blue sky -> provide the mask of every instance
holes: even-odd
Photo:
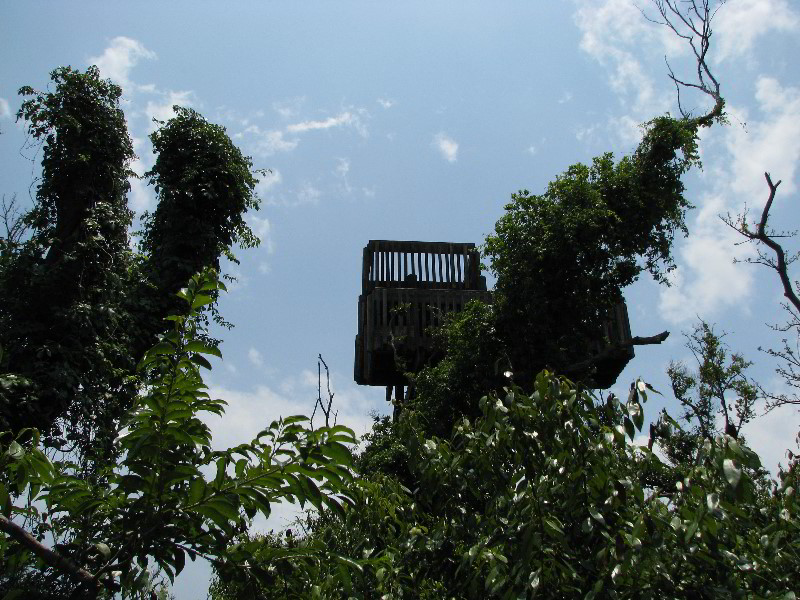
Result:
[[[221,303],[222,312],[238,326],[224,336],[223,357],[208,379],[214,391],[231,404],[225,418],[212,423],[220,447],[243,441],[279,415],[311,411],[316,393],[316,355],[321,352],[331,368],[340,421],[363,433],[370,421],[369,411],[388,412],[381,389],[356,387],[351,378],[362,248],[370,238],[482,242],[513,192],[524,187],[536,193],[571,164],[610,150],[620,156],[635,147],[641,122],[677,107],[664,62],[665,54],[679,75],[692,76],[687,49],[665,30],[647,22],[630,0],[578,0],[570,2],[241,3],[45,3],[4,3],[0,34],[0,172],[1,192],[26,201],[35,190],[38,157],[15,118],[19,86],[47,87],[49,71],[61,64],[81,68],[94,64],[124,88],[124,107],[139,159],[133,167],[141,173],[153,163],[149,140],[153,118],[169,118],[172,104],[190,106],[225,128],[258,168],[273,169],[258,187],[264,206],[248,220],[264,240],[260,249],[240,252],[241,266],[230,268],[240,279]],[[664,372],[670,360],[690,359],[681,336],[699,316],[716,324],[731,347],[757,363],[753,372],[768,388],[780,389],[770,361],[757,347],[776,347],[781,339],[765,325],[782,321],[779,283],[772,272],[731,261],[751,254],[721,222],[717,215],[762,205],[767,195],[764,171],[783,181],[773,212],[773,223],[791,229],[799,223],[797,169],[800,159],[800,7],[786,0],[730,0],[717,14],[710,61],[727,99],[731,125],[704,132],[701,147],[705,168],[686,177],[688,196],[696,207],[689,216],[690,237],[676,244],[677,269],[670,289],[644,279],[626,291],[634,335],[651,335],[667,329],[673,333],[661,347],[641,348],[613,389],[620,393],[639,375],[666,394],[645,407],[654,416],[663,404],[677,413]],[[794,410],[764,415],[747,429],[748,438],[773,471],[793,442],[800,420]],[[208,568],[193,566],[175,584],[177,599],[204,598]],[[153,192],[140,181],[133,181],[129,200],[135,210],[153,209]],[[702,111],[705,100],[694,97],[684,105]],[[282,526],[287,511],[280,509],[271,526]]]

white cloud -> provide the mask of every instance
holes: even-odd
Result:
[[[254,366],[258,367],[262,367],[264,363],[262,354],[255,348],[251,347],[248,351],[248,359]]]
[[[271,156],[278,152],[286,152],[294,150],[298,144],[298,139],[285,139],[283,132],[279,130],[262,130],[256,125],[251,125],[243,132],[255,137],[253,152],[261,156]]]
[[[699,209],[689,237],[679,250],[681,261],[672,287],[661,289],[660,307],[667,319],[675,323],[686,322],[700,315],[706,318],[726,307],[746,306],[745,301],[752,295],[754,280],[753,270],[732,264],[733,255],[740,259],[752,256],[753,248],[747,245],[735,246],[742,238],[722,223],[717,215],[729,213],[737,215],[745,205],[761,207],[768,192],[762,173],[769,170],[775,178],[784,180],[779,193],[785,196],[795,190],[795,171],[800,160],[800,89],[782,86],[775,79],[760,77],[755,85],[755,98],[759,105],[761,119],[749,119],[745,111],[732,106],[728,109],[734,121],[750,121],[746,129],[735,126],[725,129],[719,147],[722,155],[708,167],[705,176],[715,191],[700,197]],[[715,143],[714,135],[702,140],[703,145]]]
[[[130,208],[139,215],[145,211],[150,211],[154,209],[156,205],[156,199],[153,190],[147,184],[145,180],[137,178],[131,178],[129,181],[131,188],[129,192],[129,200]]]
[[[131,187],[128,196],[131,209],[140,214],[145,211],[155,209],[156,201],[155,193],[152,187],[148,186],[147,182],[142,176],[153,165],[153,154],[150,145],[145,143],[145,138],[133,136],[132,141],[134,151],[138,157],[131,163],[131,169],[140,177],[133,177],[128,180]]]
[[[255,189],[259,196],[265,195],[269,190],[282,182],[282,174],[276,169],[270,169],[259,176],[260,178]]]
[[[638,145],[642,138],[642,130],[640,121],[629,115],[623,115],[619,117],[613,117],[609,119],[608,126],[613,133],[620,141],[624,145],[632,148]]]
[[[321,191],[308,182],[305,182],[297,192],[296,195],[296,205],[309,204],[316,204],[321,196]]]
[[[756,204],[766,197],[767,189],[763,174],[769,172],[777,179],[784,180],[779,192],[785,195],[795,191],[794,175],[800,158],[800,89],[792,87],[782,87],[776,79],[761,76],[756,83],[755,97],[764,116],[762,120],[747,119],[747,115],[740,111],[730,111],[749,121],[746,130],[740,127],[729,128],[726,143],[733,160],[731,167],[732,180],[731,184],[733,191],[749,204]]]
[[[537,153],[537,149],[535,145],[530,145],[526,150],[529,154],[534,155],[538,154]]]
[[[673,274],[671,287],[661,287],[659,307],[664,319],[675,324],[690,322],[699,316],[710,319],[723,308],[742,306],[752,291],[753,271],[734,264],[732,252],[737,235],[717,220],[718,224],[693,228],[690,236],[679,250],[680,266]]]
[[[377,101],[384,109],[388,109],[394,106],[395,105],[395,101],[391,99],[382,98],[378,98]]]
[[[656,56],[675,56],[683,54],[686,50],[680,39],[669,31],[667,27],[655,25],[643,17],[636,4],[627,0],[579,0],[574,20],[581,32],[580,48],[610,70],[609,83],[625,105],[630,107],[640,121],[655,112],[665,112],[673,97],[657,93],[654,80],[636,57],[649,54]]]
[[[271,234],[271,224],[268,219],[259,217],[254,214],[248,213],[247,218],[248,224],[261,241],[262,245],[266,250],[268,254],[272,254],[274,251],[274,243]]]
[[[348,175],[350,168],[350,160],[347,158],[340,158],[337,159],[337,164],[334,170],[334,175],[342,181],[341,186],[342,190],[345,194],[349,194],[353,191],[348,179]]]
[[[451,163],[456,162],[459,148],[459,144],[444,133],[440,131],[434,138],[433,143],[434,147],[438,149],[444,159]]]
[[[762,415],[764,406],[761,402],[756,409],[759,416],[742,427],[742,432],[748,446],[757,452],[762,461],[762,465],[776,477],[778,472],[777,466],[780,462],[785,468],[787,464],[786,449],[796,450],[792,442],[797,434],[797,409],[792,406],[785,406]]]
[[[192,91],[169,91],[162,93],[162,101],[149,100],[146,105],[145,112],[149,122],[151,129],[155,129],[159,126],[152,120],[162,121],[166,121],[175,116],[173,106],[191,107],[193,104],[193,97],[194,95]]]
[[[286,131],[290,133],[305,133],[309,131],[324,130],[346,126],[352,127],[363,137],[368,137],[368,131],[364,121],[369,115],[365,109],[352,107],[335,116],[320,120],[309,120],[291,124],[286,127]]]
[[[354,117],[352,113],[348,111],[335,116],[322,120],[311,120],[289,125],[286,128],[288,132],[295,133],[302,133],[314,130],[323,130],[344,125],[351,125],[354,121]]]
[[[583,142],[584,140],[588,141],[592,139],[596,130],[597,130],[598,124],[588,126],[584,127],[579,127],[575,133],[576,141]]]
[[[212,430],[214,449],[223,449],[247,442],[277,419],[299,414],[311,416],[317,396],[317,374],[305,371],[295,377],[287,378],[278,387],[281,391],[262,384],[251,391],[235,390],[211,385],[210,396],[223,399],[228,403],[225,414],[220,418],[209,415],[206,421]],[[377,406],[354,384],[349,382],[340,387],[338,381],[347,381],[347,377],[334,372],[331,376],[331,388],[334,394],[333,409],[337,413],[337,423],[351,427],[359,437],[371,429],[372,419],[369,415],[370,411],[385,406]],[[314,422],[317,427],[323,424],[319,409]],[[325,394],[325,382],[323,378],[322,385]]]
[[[335,174],[339,177],[345,177],[348,173],[350,169],[350,160],[347,158],[337,158],[337,165],[335,169]]]
[[[306,100],[305,96],[300,96],[279,102],[273,102],[272,107],[283,119],[289,119],[294,117],[299,113],[302,106]]]
[[[265,204],[273,206],[282,206],[292,208],[308,204],[317,204],[322,196],[322,191],[310,182],[306,181],[301,183],[298,187],[283,193],[278,193],[265,198]]]
[[[374,198],[376,195],[376,188],[373,186],[369,188],[365,187],[362,188],[362,192],[365,198]]]
[[[156,59],[156,54],[146,48],[138,41],[124,36],[120,36],[112,39],[109,46],[105,49],[102,55],[88,58],[88,63],[96,65],[99,69],[102,77],[110,78],[128,91],[134,86],[129,78],[130,70],[142,59]]]
[[[775,32],[796,32],[800,30],[800,17],[787,0],[738,0],[734,2],[728,2],[717,14],[713,23],[717,50],[714,59],[718,62],[728,59],[735,59],[744,56],[752,60],[752,51],[758,39],[763,36]]]
[[[5,98],[0,97],[0,118],[10,118],[11,115],[9,103]]]
[[[563,104],[567,103],[571,101],[573,97],[572,93],[568,91],[565,91],[559,99],[558,102],[559,104]]]

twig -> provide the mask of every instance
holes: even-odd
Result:
[[[325,427],[330,427],[330,418],[332,410],[332,404],[335,394],[331,391],[330,384],[330,375],[328,366],[320,354],[318,356],[318,397],[315,403],[311,418],[311,426],[313,430],[313,421],[318,407],[321,409],[325,417]],[[324,366],[326,373],[326,382],[328,399],[327,400],[327,408],[321,396],[321,367]],[[333,424],[336,425],[338,414],[338,410],[332,413],[334,418]]]

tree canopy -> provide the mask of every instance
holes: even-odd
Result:
[[[27,122],[30,136],[42,144],[42,172],[34,207],[23,219],[31,234],[26,240],[4,246],[0,265],[1,329],[0,425],[14,432],[29,426],[79,443],[84,452],[96,450],[97,442],[107,447],[121,413],[129,408],[136,389],[135,365],[164,329],[164,318],[180,307],[174,296],[192,276],[206,268],[219,269],[221,256],[235,260],[233,244],[251,248],[259,242],[244,220],[245,211],[259,208],[251,159],[242,155],[221,126],[210,124],[194,110],[175,107],[176,115],[150,135],[158,158],[146,177],[155,188],[159,202],[153,214],[144,216],[140,255],[132,251],[128,234],[133,215],[126,203],[134,153],[120,104],[121,88],[101,78],[95,66],[82,73],[65,66],[52,72],[53,91],[39,93],[26,86],[19,91],[26,98],[17,116]],[[97,434],[104,431],[112,434],[101,441]],[[211,315],[222,321],[212,304]]]

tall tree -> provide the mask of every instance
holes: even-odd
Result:
[[[95,66],[82,73],[65,66],[52,72],[53,92],[37,92],[26,86],[19,91],[26,98],[17,115],[27,121],[29,135],[42,143],[42,172],[34,207],[24,218],[32,233],[30,239],[6,252],[0,265],[0,342],[4,351],[0,367],[5,374],[0,387],[0,418],[3,428],[37,427],[46,432],[52,431],[56,419],[63,418],[68,424],[104,422],[122,387],[135,362],[127,349],[128,322],[121,300],[125,295],[131,258],[128,231],[133,216],[126,203],[133,149],[119,102],[121,89],[109,81],[102,80]]]
[[[206,268],[218,269],[223,256],[235,261],[232,246],[253,247],[259,242],[244,220],[245,211],[258,208],[252,164],[231,141],[223,128],[209,123],[193,110],[175,107],[176,115],[150,136],[158,157],[152,170],[145,175],[156,190],[159,202],[154,214],[144,216],[142,255],[131,252],[128,231],[133,217],[125,202],[133,150],[119,103],[121,88],[101,78],[95,66],[82,73],[66,67],[53,71],[54,91],[40,93],[26,87],[19,92],[27,98],[17,116],[27,121],[30,135],[43,144],[42,176],[34,209],[24,217],[33,234],[27,242],[4,245],[0,269],[0,347],[0,428],[16,431],[30,426],[55,435],[63,434],[83,452],[109,453],[120,415],[132,404],[136,386],[134,366],[166,326],[163,318],[179,307],[174,296],[192,275]],[[211,316],[223,323],[215,304],[210,307]]]

